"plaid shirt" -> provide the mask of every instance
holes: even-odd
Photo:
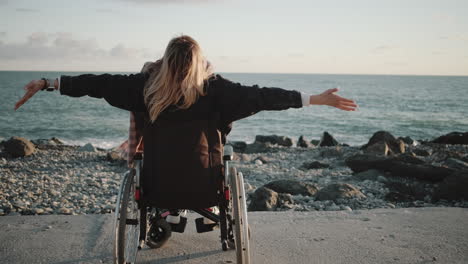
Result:
[[[127,154],[126,152],[128,166],[131,167],[133,163],[136,152],[142,152],[143,150],[143,135],[141,130],[142,124],[138,123],[142,121],[142,120],[136,117],[141,114],[132,112],[131,111],[130,115],[129,136],[128,141]]]

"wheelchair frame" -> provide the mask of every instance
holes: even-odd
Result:
[[[165,218],[168,212],[162,213],[161,209],[151,207],[140,199],[141,193],[140,176],[143,163],[141,155],[136,155],[134,167],[126,173],[122,179],[117,200],[114,219],[115,234],[114,241],[114,263],[136,263],[137,253],[147,242],[147,220],[149,212],[156,211],[156,213],[150,217],[156,217],[161,226],[157,227],[162,243],[152,247],[161,247],[170,236],[170,225],[166,225]],[[224,149],[223,164],[224,162],[224,176],[221,180],[220,188],[218,191],[218,200],[219,214],[215,214],[207,209],[198,209],[193,211],[215,223],[211,225],[211,231],[213,226],[219,226],[220,232],[222,250],[236,249],[237,264],[250,264],[250,248],[249,244],[250,236],[250,230],[248,224],[246,200],[243,177],[242,173],[236,171],[236,168],[231,166],[230,162],[233,156],[233,151],[232,146],[226,145]]]

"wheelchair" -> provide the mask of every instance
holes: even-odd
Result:
[[[114,235],[114,262],[119,264],[136,262],[138,250],[142,249],[145,245],[151,248],[159,248],[167,242],[172,232],[183,232],[187,219],[179,215],[179,223],[169,223],[168,218],[181,212],[185,208],[173,209],[154,208],[141,200],[141,193],[145,186],[140,186],[140,179],[143,163],[141,154],[135,157],[134,168],[125,173],[121,183],[115,209],[114,224],[115,231]],[[218,190],[219,198],[218,204],[219,212],[206,208],[192,210],[203,217],[196,219],[197,233],[212,231],[217,226],[220,231],[221,245],[223,252],[234,248],[236,252],[237,264],[250,264],[250,251],[249,247],[250,233],[248,222],[246,200],[243,177],[242,173],[229,164],[233,157],[233,146],[225,145],[224,150],[223,162],[224,166],[224,175],[220,175],[221,179],[220,189]]]

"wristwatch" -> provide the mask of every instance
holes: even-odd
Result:
[[[44,81],[44,85],[41,90],[44,91],[44,90],[48,91],[52,91],[56,90],[55,86],[54,85],[55,79],[50,79],[42,78],[40,79]]]

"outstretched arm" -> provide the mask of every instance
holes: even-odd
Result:
[[[285,90],[280,88],[261,88],[257,86],[245,86],[238,83],[234,83],[225,79],[218,75],[212,83],[213,87],[209,87],[215,94],[215,102],[217,110],[220,112],[223,120],[228,123],[247,117],[263,110],[284,110],[290,108],[298,108],[309,105],[326,105],[347,111],[354,111],[357,107],[356,103],[352,100],[341,97],[335,94],[338,90],[337,88],[328,90],[320,94],[310,96],[294,91]]]
[[[147,74],[119,75],[104,74],[100,75],[86,74],[77,76],[62,76],[60,80],[60,88],[57,80],[55,83],[55,88],[60,90],[60,94],[76,97],[80,97],[86,95],[97,98],[103,98],[111,105],[119,108],[131,111],[142,112],[146,110],[144,103],[143,94],[144,86],[147,78]],[[47,86],[44,80],[33,80],[24,87],[25,91],[25,95],[15,104],[15,110],[17,109],[43,88]]]

